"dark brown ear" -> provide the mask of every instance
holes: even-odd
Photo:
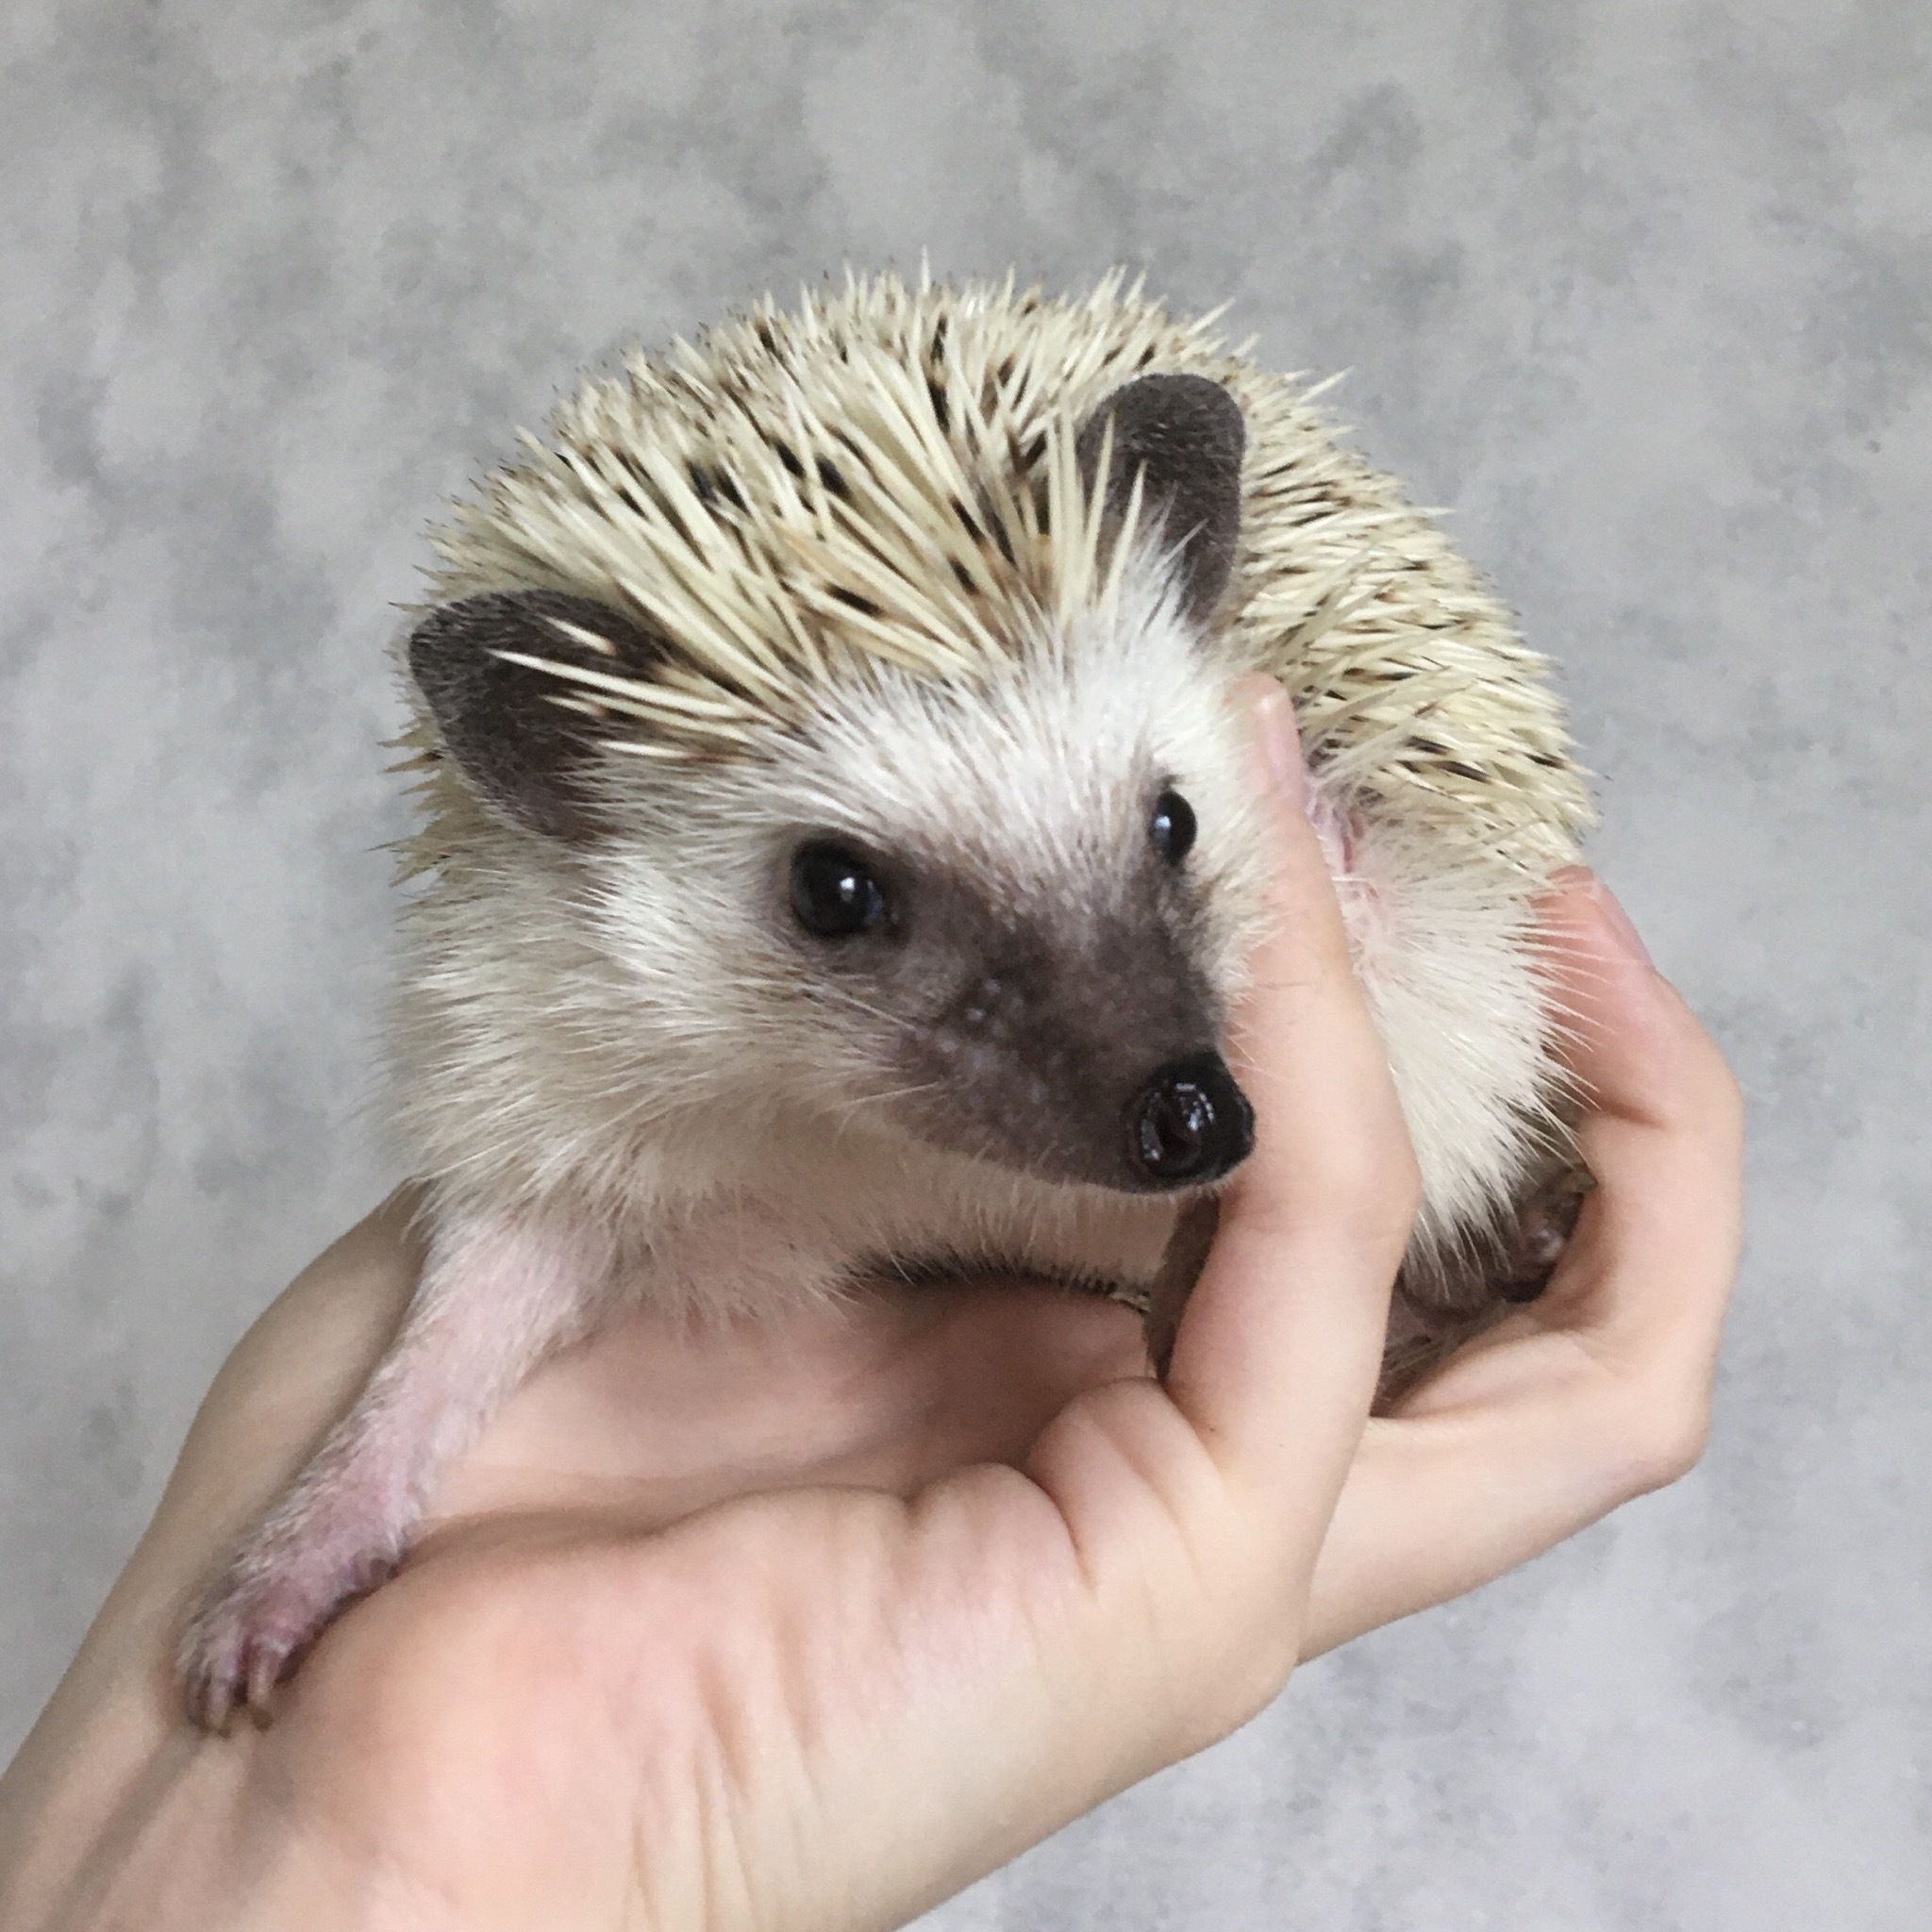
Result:
[[[1206,621],[1226,588],[1237,553],[1241,520],[1241,475],[1246,429],[1241,409],[1227,391],[1208,378],[1184,374],[1149,375],[1127,383],[1102,403],[1081,431],[1077,448],[1083,475],[1092,490],[1107,425],[1113,425],[1109,472],[1106,483],[1108,519],[1116,528],[1127,507],[1136,473],[1142,475],[1142,528],[1158,530],[1162,541],[1178,548],[1182,609],[1195,623]]]
[[[571,670],[621,678],[645,678],[669,647],[663,641],[596,600],[549,590],[482,593],[441,607],[425,617],[409,638],[408,668],[437,724],[444,746],[478,794],[515,823],[548,836],[579,842],[599,829],[594,795],[587,780],[596,748],[618,729],[638,729],[598,704],[596,689],[568,676]],[[543,670],[517,658],[539,660],[558,670]]]

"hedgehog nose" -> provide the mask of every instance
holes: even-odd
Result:
[[[1128,1104],[1126,1114],[1129,1165],[1152,1188],[1171,1188],[1210,1182],[1229,1173],[1253,1151],[1253,1110],[1219,1053],[1208,1051],[1187,1056],[1160,1067]]]

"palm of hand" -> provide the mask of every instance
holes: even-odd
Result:
[[[303,1836],[406,1922],[434,1898],[460,1924],[567,1922],[635,1904],[650,1923],[680,1923],[697,1899],[754,1870],[786,1897],[784,1844],[744,1845],[746,1833],[809,1836],[870,1820],[872,1867],[906,1859],[906,1882],[879,1889],[917,1906],[1039,1834],[1038,1794],[1007,1846],[972,1835],[955,1871],[932,1867],[933,1834],[1009,1810],[1037,1728],[1108,1692],[1084,1620],[1089,1586],[1057,1505],[1019,1470],[1048,1429],[1139,1431],[1179,1425],[1149,1379],[1139,1319],[1105,1302],[1016,1282],[892,1291],[761,1324],[691,1334],[641,1310],[539,1373],[447,1476],[404,1573],[337,1624],[288,1688],[274,1729],[207,1743],[228,1777],[304,1792]],[[280,1357],[251,1372],[283,1395],[273,1425],[288,1458],[290,1390],[325,1420],[407,1293],[408,1265],[392,1228],[350,1293],[305,1304],[300,1284],[258,1343]],[[1246,1710],[1172,1710],[1176,1739],[1121,1740],[1114,1760],[1047,1800],[1068,1816],[1144,1770],[1143,1754],[1201,1744]],[[1124,1461],[1095,1465],[1146,1537],[1172,1537],[1176,1604],[1144,1607],[1157,1625],[1200,1583],[1174,1519]],[[246,1457],[246,1413],[229,1420],[223,1466],[250,1471],[221,1506],[244,1518],[281,1473]],[[1256,1702],[1293,1660],[1292,1591],[1284,1589],[1277,1639],[1257,1657]],[[988,1727],[987,1700],[1006,1700],[1011,1725]],[[916,1705],[915,1731],[881,1719]]]

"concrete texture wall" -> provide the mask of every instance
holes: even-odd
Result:
[[[1225,301],[1277,366],[1355,372],[1342,393],[1362,447],[1412,479],[1559,659],[1607,814],[1597,859],[1739,1066],[1754,1110],[1752,1241],[1704,1468],[1480,1596],[1365,1641],[1307,1671],[1272,1713],[1224,1746],[1130,1794],[935,1915],[941,1928],[1688,1927],[1711,1932],[1920,1926],[1932,1892],[1931,1207],[1925,1183],[1924,963],[1932,919],[1932,15],[1913,0],[1407,0],[624,4],[624,0],[192,0],[181,6],[9,0],[0,95],[0,1755],[25,1730],[147,1514],[199,1391],[258,1306],[388,1184],[362,1117],[399,798],[375,746],[397,720],[380,655],[436,506],[587,361],[850,260],[1080,281],[1124,260],[1186,308]]]

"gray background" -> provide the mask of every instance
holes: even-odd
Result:
[[[362,1106],[400,804],[375,747],[396,720],[380,657],[435,506],[586,361],[849,260],[1081,280],[1122,259],[1185,308],[1225,300],[1277,366],[1354,370],[1342,405],[1371,456],[1409,475],[1560,660],[1607,811],[1598,859],[1739,1066],[1755,1113],[1752,1242],[1704,1468],[1503,1584],[1323,1661],[1246,1734],[1114,1805],[939,1913],[941,1927],[1907,1927],[1932,1899],[1927,1203],[1924,1175],[1932,676],[1925,665],[1932,463],[1932,47],[1924,0],[1579,4],[686,5],[8,0],[0,466],[5,1226],[0,1247],[0,1756],[30,1723],[153,1504],[197,1394],[253,1310],[385,1186]]]

